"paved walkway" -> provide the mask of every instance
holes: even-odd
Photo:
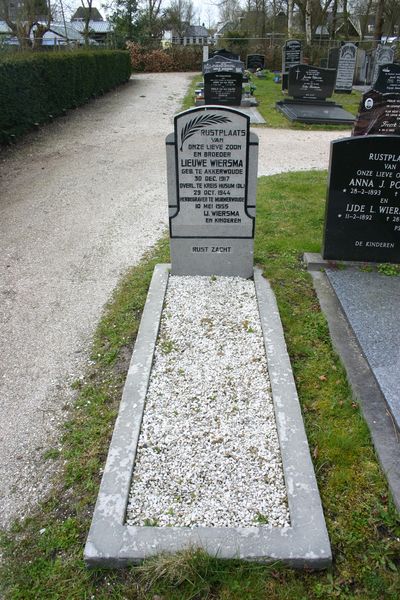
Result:
[[[144,252],[159,238],[167,223],[166,175],[164,137],[173,129],[172,116],[179,107],[191,74],[148,74],[136,76],[125,86],[57,120],[15,147],[0,153],[0,348],[2,359],[0,365],[0,525],[7,526],[13,518],[24,515],[49,488],[52,461],[42,460],[47,449],[57,446],[60,426],[72,397],[70,383],[82,373],[93,333],[103,307],[124,271],[139,261]],[[347,132],[307,132],[256,128],[260,139],[259,175],[299,169],[328,168],[329,140]]]

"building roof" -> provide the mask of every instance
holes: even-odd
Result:
[[[101,21],[89,20],[89,31],[96,33],[108,33],[113,31],[113,25],[108,21]],[[72,27],[77,31],[82,32],[85,28],[85,21],[72,21],[68,24]]]
[[[207,29],[203,26],[190,25],[188,26],[187,26],[184,33],[184,37],[203,37],[207,38],[210,35]]]
[[[6,34],[11,33],[11,30],[5,21],[1,21],[0,19],[0,34]]]

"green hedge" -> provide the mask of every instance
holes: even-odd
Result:
[[[100,50],[96,51],[77,51],[62,53],[24,55],[7,58],[0,62],[0,143],[6,143],[37,125],[84,103],[92,97],[99,95],[128,80],[131,73],[130,55],[125,51]]]

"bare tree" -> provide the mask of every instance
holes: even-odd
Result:
[[[14,14],[11,13],[9,0],[0,0],[0,19],[4,20],[8,26],[13,36],[17,37],[21,48],[26,49],[36,49],[41,47],[44,34],[49,31],[52,15],[50,0],[24,0],[18,7]]]

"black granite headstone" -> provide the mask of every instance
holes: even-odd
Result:
[[[372,135],[400,135],[400,93],[392,93],[384,94],[375,90],[370,90],[364,94],[360,103],[359,111],[352,134],[353,136]]]
[[[244,70],[244,63],[238,60],[229,59],[219,55],[218,55],[211,58],[203,63],[203,73],[205,74],[219,72],[226,72],[239,73],[243,74]]]
[[[335,92],[342,93],[351,93],[352,89],[355,68],[357,55],[357,46],[352,43],[344,43],[339,50],[339,57],[337,69],[335,88]]]
[[[240,56],[229,51],[223,48],[215,51],[211,53],[210,58],[212,58],[216,56],[219,56],[233,60],[240,60]]]
[[[323,258],[330,260],[350,260],[372,262],[400,262],[400,136],[365,136],[356,138],[346,138],[331,142],[330,172],[326,208],[323,250]]]
[[[316,100],[326,99],[332,95],[334,88],[336,73],[335,69],[325,69],[320,67],[309,65],[301,64],[290,68],[289,72],[288,89],[289,95],[297,99]]]
[[[254,71],[258,69],[264,69],[265,65],[265,56],[261,54],[253,54],[251,55],[247,55],[246,68],[251,71]]]
[[[288,72],[291,67],[300,64],[302,61],[302,50],[301,41],[292,39],[294,40],[286,40],[285,44],[282,49],[282,89],[287,91],[288,87]]]
[[[380,66],[377,79],[374,85],[374,90],[378,91],[384,94],[389,93],[400,93],[400,64],[396,63],[391,63]]]

